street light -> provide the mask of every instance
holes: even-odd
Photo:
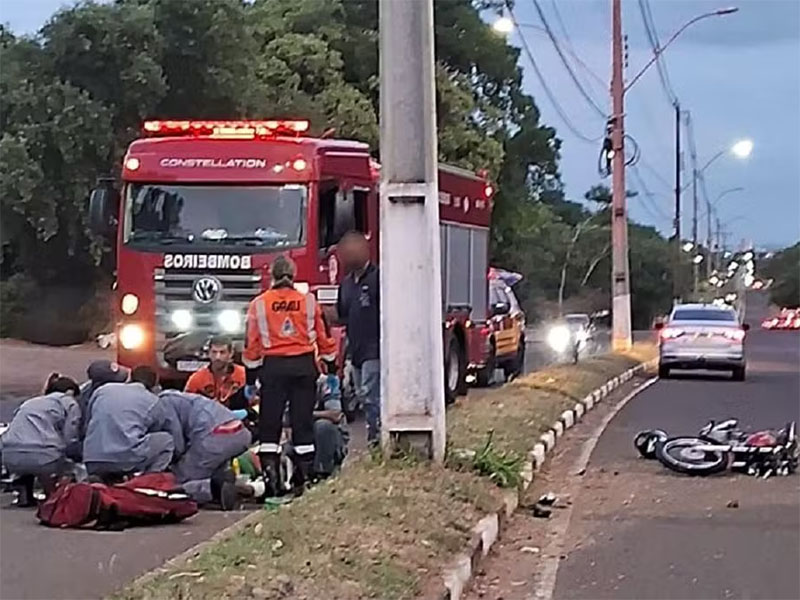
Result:
[[[703,262],[704,258],[702,254],[698,254],[694,256],[693,263],[698,265]]]
[[[722,198],[732,193],[744,191],[745,188],[741,187],[735,187],[722,191],[712,203],[713,208],[714,206],[715,208]]]
[[[678,37],[688,28],[699,21],[710,17],[726,15],[736,12],[738,8],[725,8],[701,14],[688,21],[671,35],[664,45],[655,45],[651,58],[626,86],[624,80],[624,55],[628,53],[623,42],[622,13],[622,0],[612,0],[612,26],[611,30],[612,44],[612,73],[610,85],[612,108],[608,134],[614,155],[611,166],[612,183],[611,228],[612,330],[612,350],[622,350],[630,348],[632,342],[629,269],[628,227],[625,194],[625,166],[624,145],[625,133],[624,122],[625,116],[624,101],[625,95]],[[676,293],[680,290],[680,245],[679,192],[680,184],[679,175],[676,179],[676,224],[674,248],[674,269],[673,286]],[[680,115],[680,107],[675,104],[676,115]],[[679,135],[679,123],[677,129]]]
[[[699,21],[711,17],[728,15],[736,12],[740,9],[736,7],[729,7],[720,9],[699,15],[690,20],[681,27],[668,39],[666,43],[661,46],[656,48],[651,59],[623,89],[626,93],[641,77],[653,63],[657,61],[660,56],[674,41],[680,34],[693,24]]]
[[[513,31],[514,27],[514,23],[512,19],[504,15],[500,15],[496,21],[492,25],[493,30],[498,33],[505,35],[509,34]]]
[[[750,139],[745,139],[739,141],[735,143],[731,149],[734,154],[738,157],[743,159],[748,157],[751,153],[753,148],[753,143]]]
[[[694,244],[691,242],[689,242],[688,241],[683,244],[682,248],[684,252],[688,253],[689,252],[694,248]]]
[[[749,157],[752,152],[754,145],[751,139],[743,139],[735,141],[730,147],[723,148],[718,152],[697,171],[697,176],[701,175],[718,159],[729,151],[736,157],[740,159],[745,159]]]

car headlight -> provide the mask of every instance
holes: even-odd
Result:
[[[143,329],[141,326],[134,324],[129,324],[122,327],[119,333],[119,341],[123,348],[127,350],[133,350],[143,345],[145,338],[145,334]]]
[[[121,302],[121,308],[122,312],[126,315],[133,315],[137,311],[139,304],[139,298],[134,294],[128,293],[123,296]]]
[[[241,325],[241,315],[239,311],[231,309],[227,309],[220,312],[217,317],[218,325],[227,333],[235,333],[240,331]]]
[[[547,335],[547,343],[552,349],[558,352],[563,352],[569,345],[572,337],[569,328],[565,326],[553,326],[549,331]]]
[[[175,327],[182,331],[187,331],[191,328],[193,320],[192,313],[186,309],[177,309],[171,313],[171,320]]]

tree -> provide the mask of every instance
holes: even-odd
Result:
[[[770,289],[770,299],[772,303],[780,307],[800,307],[800,242],[797,243],[778,252],[771,258],[766,261],[762,269],[762,277],[774,279]]]
[[[97,177],[117,172],[124,152],[145,118],[308,117],[316,134],[333,129],[336,136],[366,141],[378,156],[378,0],[119,0],[99,3],[89,1],[58,11],[34,38],[17,38],[0,26],[3,63],[0,78],[4,109],[0,115],[0,205],[2,209],[2,305],[30,310],[41,291],[68,280],[82,286],[79,300],[93,293],[111,271],[109,250],[86,231],[86,198]],[[597,205],[591,227],[581,225],[591,215],[584,204],[565,199],[559,168],[561,142],[553,128],[542,123],[534,98],[523,90],[520,51],[495,34],[480,13],[503,5],[501,0],[451,0],[435,3],[437,114],[440,160],[474,171],[484,171],[495,184],[490,251],[492,264],[513,269],[525,275],[517,290],[532,319],[539,310],[538,301],[587,293],[589,287],[609,293],[607,215],[607,188],[595,188],[585,198]],[[658,288],[659,265],[666,257],[659,235],[632,233],[632,281],[635,288],[634,243],[645,249],[641,259],[645,299]],[[53,314],[68,314],[56,306]]]

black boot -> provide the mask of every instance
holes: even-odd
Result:
[[[220,469],[213,474],[210,481],[212,500],[219,505],[223,511],[235,510],[239,505],[239,498],[235,484],[235,478],[231,469]]]
[[[19,507],[23,507],[28,508],[37,506],[37,502],[34,493],[35,475],[25,475],[20,477],[15,481],[15,485],[17,488],[17,498],[16,505]]]
[[[274,497],[280,495],[282,491],[280,476],[280,455],[273,453],[259,453],[259,458],[261,463],[262,473],[266,489],[265,494],[266,497]]]
[[[301,457],[295,454],[294,461],[294,476],[292,481],[293,487],[293,494],[296,496],[301,496],[305,490],[313,481],[314,472],[313,467],[314,461],[313,456],[304,455]]]

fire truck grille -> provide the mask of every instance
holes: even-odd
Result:
[[[205,344],[209,336],[215,334],[225,334],[232,338],[237,349],[241,350],[243,344],[245,315],[249,302],[262,291],[262,274],[258,271],[209,271],[194,269],[171,270],[155,269],[154,276],[156,336],[156,347],[163,366],[178,368],[178,362],[205,360]],[[231,322],[240,326],[230,329]],[[187,315],[190,315],[190,322],[186,324]]]

